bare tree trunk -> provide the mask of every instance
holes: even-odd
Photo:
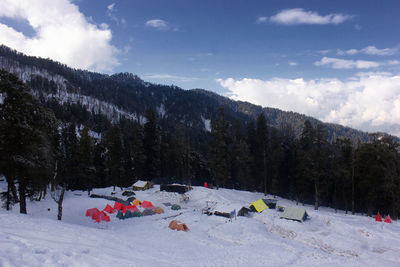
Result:
[[[63,200],[66,189],[66,187],[63,187],[62,191],[61,192],[60,197],[57,203],[58,205],[58,214],[57,219],[60,220],[62,219],[62,212],[63,208],[62,203],[63,205]]]
[[[11,199],[10,195],[11,187],[9,183],[8,182],[7,196],[6,205],[6,209],[7,211],[10,210]]]
[[[20,213],[23,214],[27,214],[26,203],[26,191],[25,184],[20,182],[19,185],[18,192],[19,190],[20,206]]]
[[[315,199],[314,210],[318,210],[319,204],[319,195],[318,180],[316,180],[314,181],[315,193]]]
[[[354,181],[354,164],[352,167],[352,177],[351,181],[352,185],[352,198],[351,202],[352,208],[352,213],[354,216],[355,212],[355,190],[354,186],[355,188]]]

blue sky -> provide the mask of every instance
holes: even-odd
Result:
[[[74,67],[109,73],[120,72],[133,72],[148,81],[164,84],[175,84],[185,89],[202,88],[252,103],[305,113],[326,121],[339,123],[368,131],[383,130],[400,136],[400,37],[400,1],[338,0],[334,1],[274,0],[269,1],[215,0],[190,1],[186,0],[36,0],[34,7],[29,0],[5,0],[0,3],[0,42],[26,53],[55,59]]]

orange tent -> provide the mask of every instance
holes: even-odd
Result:
[[[389,215],[385,218],[384,222],[387,223],[391,223],[392,221],[390,215]]]
[[[164,210],[160,207],[155,207],[153,211],[157,214],[165,213],[164,212]]]
[[[382,218],[379,212],[378,212],[376,217],[375,220],[381,222],[382,222]]]
[[[132,203],[132,205],[139,206],[137,205],[141,205],[141,201],[137,199],[135,199]]]
[[[91,216],[95,213],[100,211],[96,208],[91,208],[93,209],[88,209],[86,212],[86,216]]]
[[[148,201],[143,201],[141,205],[140,206],[140,207],[148,209],[153,209],[154,207],[152,203]]]
[[[115,211],[108,203],[107,205],[104,209],[104,211],[105,211],[111,214],[115,212]]]
[[[189,231],[189,228],[185,225],[187,224],[181,223],[180,222],[176,220],[172,220],[169,225],[169,228],[173,230],[182,231]]]

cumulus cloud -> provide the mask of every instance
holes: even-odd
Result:
[[[389,61],[385,62],[367,61],[363,60],[349,60],[336,58],[324,57],[319,61],[315,61],[314,65],[319,66],[327,66],[336,69],[365,69],[374,68],[387,65],[395,65],[399,63],[398,61],[394,60]]]
[[[281,11],[275,15],[270,17],[270,21],[274,23],[285,25],[309,24],[318,24],[322,25],[331,24],[338,24],[342,23],[351,18],[351,16],[344,14],[329,14],[324,16],[320,15],[316,12],[311,11],[307,11],[301,8],[296,8],[292,9],[286,9]]]
[[[152,20],[148,20],[145,24],[146,26],[155,28],[161,30],[167,30],[169,27],[168,23],[166,21],[159,19],[154,19]]]
[[[314,80],[273,78],[269,80],[252,79],[246,78],[239,80],[230,78],[217,80],[221,86],[231,91],[233,99],[251,102],[259,105],[278,108],[289,111],[294,111],[313,116],[327,122],[332,122],[368,131],[386,131],[400,137],[400,75],[395,75],[388,73],[371,73],[361,73],[346,81],[335,79],[318,79]]]
[[[119,64],[116,56],[118,49],[111,45],[112,33],[105,25],[99,26],[90,23],[80,11],[77,6],[70,1],[66,0],[36,0],[34,4],[29,1],[17,0],[2,0],[0,3],[0,17],[24,20],[33,28],[35,32],[34,36],[28,36],[4,24],[0,23],[0,43],[4,44],[29,55],[38,56],[52,59],[66,64],[72,67],[92,70],[106,72],[112,71],[113,68]]]
[[[363,54],[369,55],[386,56],[394,55],[397,51],[397,49],[395,48],[389,48],[379,49],[374,46],[367,46],[367,47],[357,50],[359,49],[350,49],[345,51],[341,50],[338,50],[337,53],[339,55],[354,55],[362,53]]]

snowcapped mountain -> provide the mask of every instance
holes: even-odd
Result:
[[[21,79],[31,86],[37,96],[43,101],[54,101],[60,104],[77,104],[87,111],[105,115],[110,121],[115,121],[122,117],[141,122],[145,121],[144,115],[146,110],[153,109],[157,111],[164,129],[171,129],[182,126],[195,135],[204,135],[210,131],[210,122],[217,117],[219,106],[224,107],[226,118],[232,125],[236,120],[245,123],[255,119],[259,114],[264,113],[269,125],[280,130],[290,127],[297,136],[300,134],[304,121],[308,119],[315,125],[321,122],[313,118],[293,112],[286,112],[272,108],[264,108],[246,102],[234,101],[230,99],[202,89],[183,90],[175,86],[168,86],[149,83],[130,73],[120,73],[112,75],[108,75],[73,69],[52,60],[27,56],[4,46],[0,46],[0,67],[16,74]],[[343,136],[364,141],[368,139],[367,133],[334,124],[324,124],[328,132],[328,136],[331,140],[336,136]]]

